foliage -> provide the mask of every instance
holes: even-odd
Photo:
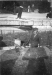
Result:
[[[31,35],[31,33],[27,33],[29,32],[25,33],[22,33],[10,34],[3,35],[3,40],[8,46],[13,45],[14,45],[14,42],[13,42],[15,38],[18,38],[23,41],[28,42],[29,39]],[[48,32],[42,32],[38,34],[41,36],[41,40],[40,45],[46,46],[44,45],[49,46],[47,45],[52,46],[52,32],[50,31],[46,31]]]

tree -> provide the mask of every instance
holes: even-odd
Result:
[[[39,6],[39,12],[49,12],[51,10],[50,7],[50,2],[46,1],[42,1]]]

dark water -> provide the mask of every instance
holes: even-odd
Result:
[[[1,62],[0,61],[1,71],[1,75],[51,75],[49,74],[48,73],[46,69],[45,62],[44,64],[44,59],[40,58],[42,59],[32,60],[28,60],[30,61],[24,60],[26,61],[22,60],[18,60],[18,59],[13,60],[9,60]],[[19,64],[20,64],[20,65],[19,66]]]

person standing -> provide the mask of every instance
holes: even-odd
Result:
[[[38,33],[38,28],[34,28],[33,30],[32,28],[32,34],[30,38],[30,41],[31,47],[36,47],[40,46],[40,43],[41,39]]]
[[[18,18],[21,18],[23,9],[23,6],[19,6],[18,11]]]
[[[28,12],[30,12],[30,4],[28,7]]]
[[[32,10],[34,13],[34,4],[32,4]]]

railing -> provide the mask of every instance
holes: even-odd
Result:
[[[10,20],[11,19],[0,19],[0,24],[1,28],[3,26],[16,26],[20,25],[18,26],[22,25],[26,25],[29,26],[27,25],[38,26],[52,26],[52,20],[50,19],[34,19],[24,20],[20,20],[16,19],[18,20],[14,19]],[[17,32],[18,32],[18,30],[14,30],[8,29],[9,30],[4,30],[0,28],[0,32],[1,36],[3,34],[9,34],[7,33],[13,34]]]
[[[0,19],[0,23],[1,27],[3,25],[14,25],[18,26],[19,25],[40,25],[38,26],[47,25],[52,25],[52,20],[50,19],[23,19],[25,20],[21,19],[23,20],[18,19],[20,20],[16,19]]]
[[[19,33],[19,31],[17,30],[0,30],[0,35],[7,34],[12,34]]]

